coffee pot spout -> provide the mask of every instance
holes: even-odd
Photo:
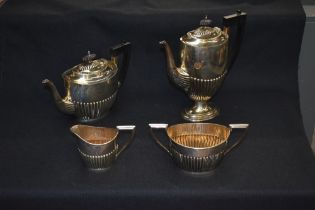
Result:
[[[173,82],[180,87],[186,91],[188,89],[189,85],[189,75],[184,71],[176,66],[175,63],[174,57],[171,49],[168,43],[164,40],[162,41],[160,41],[159,44],[164,47],[165,51],[167,66],[168,74],[172,82]]]
[[[68,114],[74,114],[75,110],[74,105],[72,102],[70,97],[68,93],[63,99],[60,95],[57,89],[54,84],[54,83],[47,79],[42,80],[42,84],[48,88],[51,92],[58,109],[62,112]]]

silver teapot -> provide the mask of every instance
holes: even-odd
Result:
[[[66,71],[61,75],[64,80],[66,96],[62,98],[58,92],[54,84],[49,79],[45,79],[41,82],[51,90],[54,100],[59,110],[67,114],[72,114],[76,116],[80,122],[88,122],[100,119],[108,113],[116,98],[119,87],[122,85],[129,64],[130,50],[130,42],[125,42],[110,49],[111,60],[107,60],[103,58],[95,59],[96,55],[89,52],[86,56],[83,57],[83,63],[77,65]],[[119,66],[119,55],[123,54],[121,62],[121,66]]]
[[[239,50],[246,19],[246,13],[239,11],[236,12],[238,13],[223,17],[223,30],[218,27],[211,27],[211,21],[206,17],[200,23],[200,27],[189,32],[180,38],[180,55],[181,63],[179,67],[176,67],[171,48],[166,41],[161,41],[160,44],[165,48],[168,72],[169,78],[177,85],[184,90],[195,103],[193,107],[186,109],[182,114],[183,118],[189,121],[196,122],[208,120],[216,117],[219,113],[219,109],[214,105],[208,103],[219,88],[233,63]],[[237,32],[235,38],[236,43],[233,47],[230,42],[231,30],[234,24]]]

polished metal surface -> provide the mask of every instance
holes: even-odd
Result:
[[[66,96],[62,98],[53,83],[47,79],[43,80],[42,83],[50,89],[53,95],[56,104],[60,111],[69,114],[75,114],[80,122],[87,122],[94,121],[106,116],[115,101],[119,88],[123,82],[127,68],[129,59],[130,43],[126,42],[112,48],[112,55],[111,60],[102,59],[95,59],[96,55],[89,52],[86,56],[83,57],[83,62],[64,72],[62,75],[65,85]],[[119,66],[118,57],[120,53],[125,54],[121,66]]]
[[[182,115],[185,120],[196,122],[208,120],[213,118],[219,114],[219,110],[215,105],[207,103],[209,102],[220,87],[231,65],[232,61],[231,60],[235,58],[230,51],[235,49],[230,49],[229,36],[230,36],[229,29],[231,27],[230,22],[234,22],[240,28],[244,28],[245,21],[242,20],[246,17],[246,13],[239,12],[225,20],[225,26],[222,31],[219,27],[210,27],[211,21],[206,18],[201,21],[201,27],[189,32],[180,38],[180,57],[181,63],[179,67],[176,67],[172,51],[169,45],[166,41],[161,41],[160,44],[164,47],[166,55],[168,74],[171,80],[177,85],[182,88],[195,103],[193,107],[185,109]],[[242,30],[240,29],[237,35],[240,36]],[[240,41],[236,44],[240,45]],[[234,48],[238,50],[238,46]]]
[[[123,151],[128,147],[134,138],[135,132],[135,125],[118,126],[115,128],[97,127],[93,126],[81,125],[75,125],[70,128],[70,130],[76,137],[79,152],[87,167],[93,169],[102,169],[110,167],[112,163],[119,155]],[[117,141],[118,139],[119,131],[130,131],[131,135],[129,139],[122,145],[118,145]]]
[[[169,154],[173,159],[177,166],[185,170],[193,172],[203,172],[212,170],[218,165],[222,158],[234,148],[239,145],[244,138],[248,130],[249,124],[230,124],[228,127],[223,125],[208,123],[185,123],[183,124],[178,124],[170,126],[166,124],[149,124],[151,133],[157,144]],[[166,132],[169,138],[168,144],[164,145],[153,132],[154,129],[165,129]],[[243,133],[237,139],[234,144],[230,144],[229,141],[230,134],[233,129],[245,129]]]
[[[114,160],[116,159],[117,149],[110,151],[110,152],[103,155],[98,155],[92,156],[94,155],[88,155],[82,152],[78,149],[79,153],[80,153],[81,157],[85,164],[87,168],[92,169],[100,169],[100,170],[109,168]]]

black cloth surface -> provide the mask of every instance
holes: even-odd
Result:
[[[0,10],[0,25],[1,115],[0,150],[0,206],[5,209],[188,209],[315,209],[315,161],[305,136],[299,110],[297,78],[298,58],[305,17],[299,1],[271,0],[260,1],[248,0],[179,1],[175,0],[109,1],[32,0],[28,1],[9,0]],[[183,122],[179,113],[191,103],[185,94],[173,86],[167,79],[164,54],[158,44],[158,40],[168,40],[178,58],[179,37],[198,26],[199,21],[205,13],[214,21],[214,25],[220,25],[222,16],[233,13],[237,8],[248,12],[246,31],[239,56],[220,90],[213,100],[221,109],[221,115],[209,122],[224,123],[251,123],[247,138],[240,147],[231,152],[211,175],[198,176],[186,173],[176,167],[169,156],[157,147],[149,133],[148,122],[173,124]],[[130,65],[125,82],[120,90],[118,99],[107,117],[94,124],[109,127],[122,124],[137,124],[136,138],[133,143],[117,160],[109,170],[97,173],[86,170],[76,149],[75,139],[68,130],[70,126],[77,123],[74,117],[65,115],[57,111],[50,93],[42,87],[41,79],[48,78],[55,82],[58,89],[63,93],[63,82],[60,76],[63,71],[81,62],[80,58],[90,49],[100,57],[109,57],[108,49],[123,40],[132,42],[132,52]]]

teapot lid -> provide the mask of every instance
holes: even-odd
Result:
[[[95,59],[96,55],[97,54],[91,54],[89,50],[87,54],[87,55],[82,58],[83,62],[83,63],[77,65],[66,71],[61,75],[65,78],[66,78],[71,81],[80,84],[93,84],[101,81],[104,79],[108,79],[112,77],[117,71],[117,67],[115,63],[102,58],[98,59]]]
[[[190,31],[179,39],[185,44],[187,44],[193,46],[209,46],[216,45],[214,46],[220,45],[224,43],[228,40],[228,35],[218,27],[210,27],[210,26],[212,22],[206,15],[204,19],[200,21],[200,27],[194,30]]]

